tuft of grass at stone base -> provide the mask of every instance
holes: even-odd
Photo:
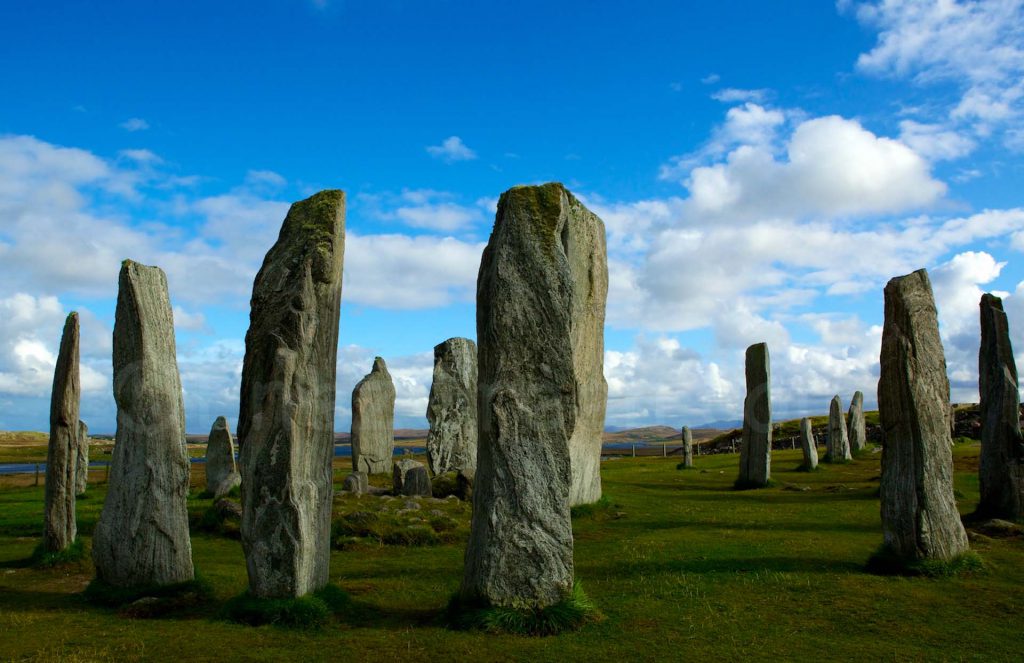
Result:
[[[327,625],[332,615],[340,613],[349,607],[351,599],[344,591],[333,585],[329,585],[309,595],[288,599],[263,599],[253,596],[247,591],[231,599],[224,605],[223,616],[228,620],[253,626],[272,625],[294,629],[319,629]]]
[[[932,578],[947,578],[965,574],[975,573],[984,570],[984,564],[980,556],[975,552],[970,550],[950,560],[931,559],[907,560],[897,555],[890,547],[883,545],[869,559],[866,566],[868,571],[880,575],[922,576]]]
[[[486,605],[463,602],[456,594],[449,603],[447,610],[447,620],[449,627],[458,630],[477,630],[492,633],[533,636],[550,636],[577,630],[590,623],[601,621],[604,617],[583,590],[580,583],[576,582],[568,595],[557,603],[546,607],[515,607]]]
[[[46,551],[44,542],[40,542],[33,551],[30,560],[30,564],[36,568],[48,568],[65,564],[81,562],[85,557],[85,549],[82,539],[77,538],[68,547],[60,551]]]

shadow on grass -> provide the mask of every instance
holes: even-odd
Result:
[[[669,559],[632,562],[614,566],[606,565],[603,570],[619,578],[626,577],[650,577],[654,574],[666,573],[725,574],[750,574],[762,572],[791,573],[864,573],[864,564],[853,561],[810,557],[758,557],[736,558],[724,557],[712,559]],[[590,568],[589,573],[594,573],[594,568],[603,568],[598,566]]]

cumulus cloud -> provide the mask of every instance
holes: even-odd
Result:
[[[395,221],[411,228],[447,233],[469,229],[481,223],[484,219],[484,214],[488,201],[478,202],[472,205],[460,204],[452,193],[427,189],[404,190],[400,193],[360,194],[357,198],[357,202],[364,211],[374,218],[387,221]]]
[[[723,103],[750,102],[760,102],[764,100],[768,93],[767,89],[752,89],[724,88],[712,94],[712,98]]]
[[[129,118],[119,125],[121,128],[129,132],[136,132],[146,130],[150,128],[149,124],[146,120],[139,118]]]
[[[431,156],[449,163],[463,161],[473,160],[477,158],[476,153],[465,144],[459,136],[451,136],[443,140],[440,145],[433,146],[429,146],[425,149]]]

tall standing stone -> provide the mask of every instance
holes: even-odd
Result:
[[[206,491],[216,494],[223,482],[237,472],[235,456],[235,445],[226,418],[220,415],[215,421],[209,434],[206,451]]]
[[[50,409],[50,425],[45,484],[44,536],[43,543],[45,551],[56,552],[64,550],[74,542],[77,532],[76,509],[76,482],[80,396],[79,339],[79,321],[77,312],[72,312],[67,318],[64,326],[53,380]]]
[[[979,472],[981,498],[977,513],[990,517],[1012,520],[1024,519],[1024,442],[1019,421],[1020,404],[1018,375],[1008,330],[1008,322],[1000,297],[985,293],[980,300],[981,341],[979,356],[979,379],[981,430],[982,439]]]
[[[450,338],[434,347],[434,362],[433,377],[426,414],[430,426],[426,444],[428,462],[434,476],[467,468],[475,470],[477,450],[477,352],[476,345],[472,340],[464,338]]]
[[[810,419],[805,417],[801,419],[800,426],[800,434],[801,446],[803,453],[803,464],[800,468],[809,471],[816,469],[818,465],[818,460],[817,447]]]
[[[681,433],[683,457],[683,464],[684,468],[693,468],[693,451],[692,434],[690,428],[687,426],[683,426]]]
[[[460,595],[463,601],[515,607],[544,607],[558,602],[571,591],[573,583],[573,544],[569,503],[572,474],[569,443],[578,422],[580,387],[574,354],[575,289],[572,252],[591,237],[582,205],[559,183],[513,188],[501,195],[494,227],[480,265],[477,290],[477,336],[479,347],[479,453],[473,493],[472,522]]]
[[[251,593],[260,598],[294,598],[316,590],[328,583],[334,433],[335,385],[344,246],[345,193],[329,189],[292,205],[284,221],[277,241],[267,254],[254,281],[240,396],[239,428],[243,514],[241,530]]]
[[[770,384],[770,360],[767,344],[763,342],[748,346],[745,359],[746,395],[744,403],[744,413],[740,459],[740,473],[736,483],[737,487],[748,488],[767,487],[770,477],[772,434]]]
[[[851,453],[856,454],[862,451],[866,448],[866,423],[863,408],[863,393],[858,390],[855,393],[851,402],[847,417],[847,426]]]
[[[878,400],[884,435],[880,497],[885,546],[895,555],[909,561],[929,558],[949,560],[965,552],[969,546],[953,494],[953,468],[949,425],[949,385],[931,285],[926,271],[922,269],[908,275],[891,279],[884,290],[885,307],[878,389]]]
[[[90,442],[88,426],[84,422],[80,421],[78,423],[77,451],[75,477],[75,488],[76,496],[84,495],[87,489],[88,481],[89,459],[89,446]]]
[[[831,399],[828,426],[828,434],[826,442],[826,449],[825,462],[834,463],[852,460],[848,435],[842,409],[841,397],[836,395]]]
[[[182,387],[177,364],[173,318],[164,271],[126,260],[121,268],[113,338],[113,366],[114,396],[117,407],[117,425],[107,495],[94,535],[92,553],[100,580],[119,587],[171,584],[191,580],[194,576],[188,523],[187,502],[190,466],[186,449]]]
[[[384,360],[377,356],[370,371],[355,387],[352,394],[352,408],[351,437],[353,470],[370,474],[391,473],[393,466],[394,440],[394,407],[396,394],[393,382]]]

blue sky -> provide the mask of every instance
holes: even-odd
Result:
[[[1024,326],[1024,210],[1019,199],[1024,175],[1024,0],[913,0],[678,3],[525,2],[278,0],[266,3],[0,3],[0,345],[0,429],[45,429],[52,368],[64,314],[76,308],[83,318],[83,417],[95,432],[113,431],[109,354],[118,265],[125,256],[165,268],[171,285],[189,431],[202,432],[222,413],[234,423],[250,283],[291,202],[323,188],[343,188],[349,196],[336,429],[348,430],[350,389],[380,353],[397,381],[397,425],[423,428],[433,345],[451,336],[474,336],[474,279],[499,193],[516,184],[561,180],[603,218],[608,229],[610,274],[605,370],[610,386],[608,425],[698,424],[741,416],[744,347],[766,339],[772,352],[775,408],[780,417],[824,412],[832,395],[862,390],[874,406],[883,285],[889,277],[927,266],[933,276],[955,400],[976,399],[977,301],[983,291],[1003,292],[1013,327]]]

